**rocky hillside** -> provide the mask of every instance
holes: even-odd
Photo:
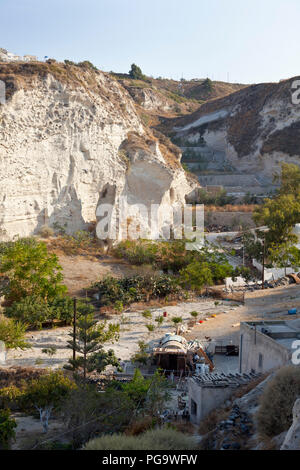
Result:
[[[161,139],[158,133],[155,137],[144,124],[129,93],[112,77],[89,66],[81,66],[39,62],[17,63],[0,63],[0,79],[6,84],[6,103],[0,106],[0,226],[2,238],[37,233],[42,225],[61,226],[68,232],[85,227],[87,223],[96,219],[96,208],[102,202],[110,202],[116,207],[120,196],[126,196],[129,204],[142,203],[148,205],[184,201],[184,196],[192,190],[193,184],[188,182],[180,164],[180,152],[165,138]]]
[[[198,110],[187,116],[175,119],[166,119],[162,127],[181,147],[194,147],[194,161],[200,163],[208,163],[206,169],[212,169],[226,172],[233,175],[237,172],[245,177],[252,175],[257,179],[266,183],[271,182],[273,173],[279,168],[280,162],[284,161],[300,164],[300,105],[291,104],[292,82],[298,78],[294,78],[278,83],[268,83],[250,86],[220,99],[216,99],[201,105]],[[208,165],[213,163],[212,168]]]
[[[148,114],[148,120],[152,114],[152,120],[155,115],[170,117],[187,114],[195,111],[202,104],[211,100],[223,97],[247,86],[248,85],[226,83],[224,82],[212,81],[209,79],[198,79],[177,81],[171,79],[144,77],[143,81],[131,79],[129,75],[125,74],[112,74],[119,82],[130,94],[138,106]]]

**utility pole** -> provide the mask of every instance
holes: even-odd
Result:
[[[76,328],[77,310],[77,300],[75,297],[73,300],[73,360],[77,359],[76,358],[76,352],[75,348],[76,344]]]
[[[263,255],[262,272],[262,289],[264,289],[265,275],[265,235],[264,233],[263,240]]]

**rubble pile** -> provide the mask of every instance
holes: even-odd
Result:
[[[280,287],[284,287],[293,284],[300,284],[300,273],[296,274],[291,274],[283,277],[276,280],[265,281],[264,284],[264,288],[266,289]],[[250,283],[252,284],[247,284],[243,286],[236,287],[232,290],[235,292],[239,292],[252,291],[263,289],[261,283]],[[231,292],[232,291],[228,289],[226,290],[225,288],[225,291]]]

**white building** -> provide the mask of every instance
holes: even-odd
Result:
[[[242,322],[240,326],[240,344],[239,351],[240,373],[265,373],[271,370],[274,370],[288,364],[292,364],[293,353],[297,351],[300,335],[300,318],[286,321],[278,320],[272,320],[249,322]]]
[[[19,61],[23,62],[36,61],[39,59],[37,57],[32,55],[28,55],[20,56],[7,51],[6,49],[2,48],[0,48],[0,61],[5,62],[15,62]]]

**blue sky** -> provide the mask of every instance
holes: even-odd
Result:
[[[228,80],[243,83],[255,83],[278,80],[300,74],[300,39],[299,34],[300,0],[101,0],[0,0],[0,46],[20,55],[30,54],[53,57],[59,60],[69,59],[79,61],[88,59],[104,71],[128,72],[131,62],[137,63],[147,75],[160,76],[177,79],[183,78],[209,77],[215,80]]]

